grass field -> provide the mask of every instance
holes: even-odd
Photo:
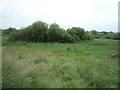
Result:
[[[2,51],[2,55],[3,81],[3,88],[114,88],[118,87],[118,61],[117,59],[112,57],[112,55],[118,53],[118,41],[116,40],[100,39],[96,39],[93,41],[83,41],[72,44],[47,43],[36,43],[16,42],[9,42],[7,41],[7,37],[3,36]]]

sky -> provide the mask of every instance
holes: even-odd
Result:
[[[0,28],[6,28],[13,27],[18,29],[30,25],[34,22],[39,20],[47,23],[50,25],[51,23],[55,23],[59,24],[60,27],[66,29],[73,27],[79,27],[83,28],[88,31],[94,30],[101,31],[110,31],[117,32],[118,30],[118,1],[120,0],[0,0]]]

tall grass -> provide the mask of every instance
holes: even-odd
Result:
[[[16,42],[12,43],[7,41],[3,41],[3,58],[2,56],[3,64],[3,88],[8,88],[6,87],[13,88],[64,88],[114,88],[118,87],[118,63],[116,59],[112,58],[112,54],[114,54],[118,52],[118,44],[116,40],[112,40],[100,39],[99,40],[95,40],[90,42],[88,41],[79,42],[74,44],[46,43],[34,43]]]

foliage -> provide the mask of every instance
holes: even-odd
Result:
[[[21,37],[21,32],[17,30],[15,31],[13,31],[9,36],[8,40],[14,42],[19,40],[23,37]]]
[[[93,34],[91,34],[88,32],[86,32],[84,38],[86,40],[93,40],[94,39],[92,35]]]
[[[48,41],[51,42],[59,42],[63,43],[67,42],[70,43],[75,41],[73,37],[67,33],[64,29],[60,28],[59,25],[55,24],[51,24],[48,32]]]
[[[77,27],[72,27],[71,29],[67,29],[66,31],[62,28],[60,28],[58,24],[55,23],[51,24],[49,28],[48,29],[48,24],[44,22],[40,21],[37,21],[35,22],[31,25],[30,25],[25,28],[21,28],[20,30],[16,30],[15,28],[11,28],[11,27],[5,30],[3,30],[3,35],[10,35],[9,38],[10,41],[15,41],[20,40],[18,41],[34,42],[51,42],[68,43],[72,43],[77,41],[86,40],[93,40],[95,38],[100,38],[119,40],[120,38],[119,38],[117,33],[102,31],[103,32],[99,32],[95,30],[89,31],[91,32],[87,31],[86,32],[83,28]]]
[[[112,35],[112,39],[116,40],[120,40],[120,33],[115,33]]]
[[[100,33],[107,34],[109,32],[103,31]]]
[[[105,31],[99,32],[92,30],[91,33],[94,38],[98,38],[107,39],[120,40],[119,36],[120,38],[119,34],[120,35],[119,33],[115,33],[110,31],[111,32],[107,32]]]
[[[14,31],[16,31],[16,28],[9,27],[8,29],[3,29],[2,32],[3,37],[5,35],[9,35]]]
[[[108,34],[106,35],[105,36],[106,39],[111,39],[112,38],[112,34]]]
[[[58,24],[55,23],[51,24],[49,28],[48,29],[48,24],[44,22],[40,21],[37,21],[35,22],[31,25],[30,25],[25,28],[20,29],[19,32],[14,31],[10,36],[9,39],[11,41],[15,41],[20,40],[18,41],[34,42],[52,42],[67,43],[72,43],[76,41],[85,40],[91,40],[93,39],[91,35],[89,34],[91,33],[85,32],[86,31],[82,28],[76,27],[71,27],[73,28],[69,29],[66,31],[62,28],[60,28]]]
[[[16,40],[18,40],[30,42],[45,42],[46,41],[46,37],[47,37],[46,33],[48,29],[48,24],[44,23],[46,22],[39,21],[34,22],[32,25],[30,25],[27,27],[23,29],[21,29],[19,34],[15,33],[11,34],[10,37],[13,41],[14,37],[14,36],[11,35],[15,35],[15,37],[20,38]]]
[[[96,36],[97,32],[96,30],[92,30],[91,32],[94,36],[95,34]]]
[[[67,32],[74,37],[76,41],[85,40],[91,40],[92,38],[90,34],[86,32],[85,31],[83,28],[75,27],[70,28],[72,29],[67,29]]]
[[[117,59],[111,57],[112,55],[117,53],[118,51],[118,44],[117,40],[101,39],[96,39],[93,41],[83,41],[76,43],[62,44],[64,43],[41,43],[21,42],[10,42],[6,40],[8,39],[3,38],[3,42],[2,63],[2,80],[3,78],[2,87],[5,88],[118,88],[118,63]]]
[[[12,41],[16,41],[20,40],[18,41],[34,42],[51,42],[68,43],[72,43],[77,41],[86,40],[93,40],[94,38],[111,39],[116,40],[120,40],[120,38],[119,33],[115,33],[110,31],[110,32],[105,31],[99,32],[95,30],[89,31],[91,32],[87,31],[86,32],[83,28],[77,27],[72,27],[71,29],[67,29],[66,31],[62,28],[60,28],[58,24],[55,23],[51,24],[49,28],[48,29],[48,24],[44,22],[40,21],[37,21],[35,22],[31,25],[30,25],[25,28],[26,27],[16,30],[18,29],[10,27],[7,29],[2,29],[2,36],[9,35],[9,40]]]

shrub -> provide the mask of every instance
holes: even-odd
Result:
[[[64,29],[60,28],[59,25],[58,25],[54,23],[55,24],[51,24],[48,32],[48,41],[51,42],[59,42],[63,43],[67,42],[70,43],[75,41],[74,38],[75,37],[73,37],[67,33]]]
[[[112,39],[116,40],[120,40],[120,33],[113,33],[112,35]]]
[[[85,32],[86,31],[82,28],[76,27],[72,27],[72,28],[67,30],[68,33],[74,37],[76,41],[85,40],[92,40],[93,39],[92,35],[89,34],[91,33]]]
[[[105,39],[111,39],[112,37],[112,35],[111,34],[107,34],[106,36],[105,34]]]
[[[96,30],[92,30],[91,32],[93,35],[97,35],[97,31]]]
[[[13,32],[12,32],[9,36],[8,40],[14,42],[18,40],[20,40],[21,36],[20,38],[21,33],[19,31],[15,31]]]
[[[86,32],[84,38],[84,40],[93,40],[93,36],[88,32]]]
[[[95,35],[92,37],[96,38],[100,38],[100,36],[99,35]]]
[[[53,42],[68,43],[72,43],[76,41],[83,40],[93,40],[92,35],[88,32],[84,32],[86,31],[82,28],[76,27],[71,27],[73,28],[69,29],[66,31],[62,28],[60,28],[58,24],[54,23],[50,25],[49,30],[48,28],[48,24],[44,22],[40,21],[38,21],[34,22],[31,26],[30,24],[28,27],[18,30],[15,30],[14,32],[10,34],[9,39],[11,41],[17,41],[17,40],[29,42]]]
[[[12,32],[16,30],[15,28],[10,27],[7,29],[2,30],[2,34],[4,35],[8,35],[12,33]]]
[[[25,28],[20,30],[21,33],[16,34],[18,33],[16,32],[12,33],[10,36],[10,40],[12,41],[20,40],[30,42],[45,42],[46,40],[46,35],[47,37],[46,33],[48,29],[48,24],[44,23],[46,22],[39,21],[34,22],[32,25],[31,25]],[[14,39],[13,37],[15,37],[15,40]]]

